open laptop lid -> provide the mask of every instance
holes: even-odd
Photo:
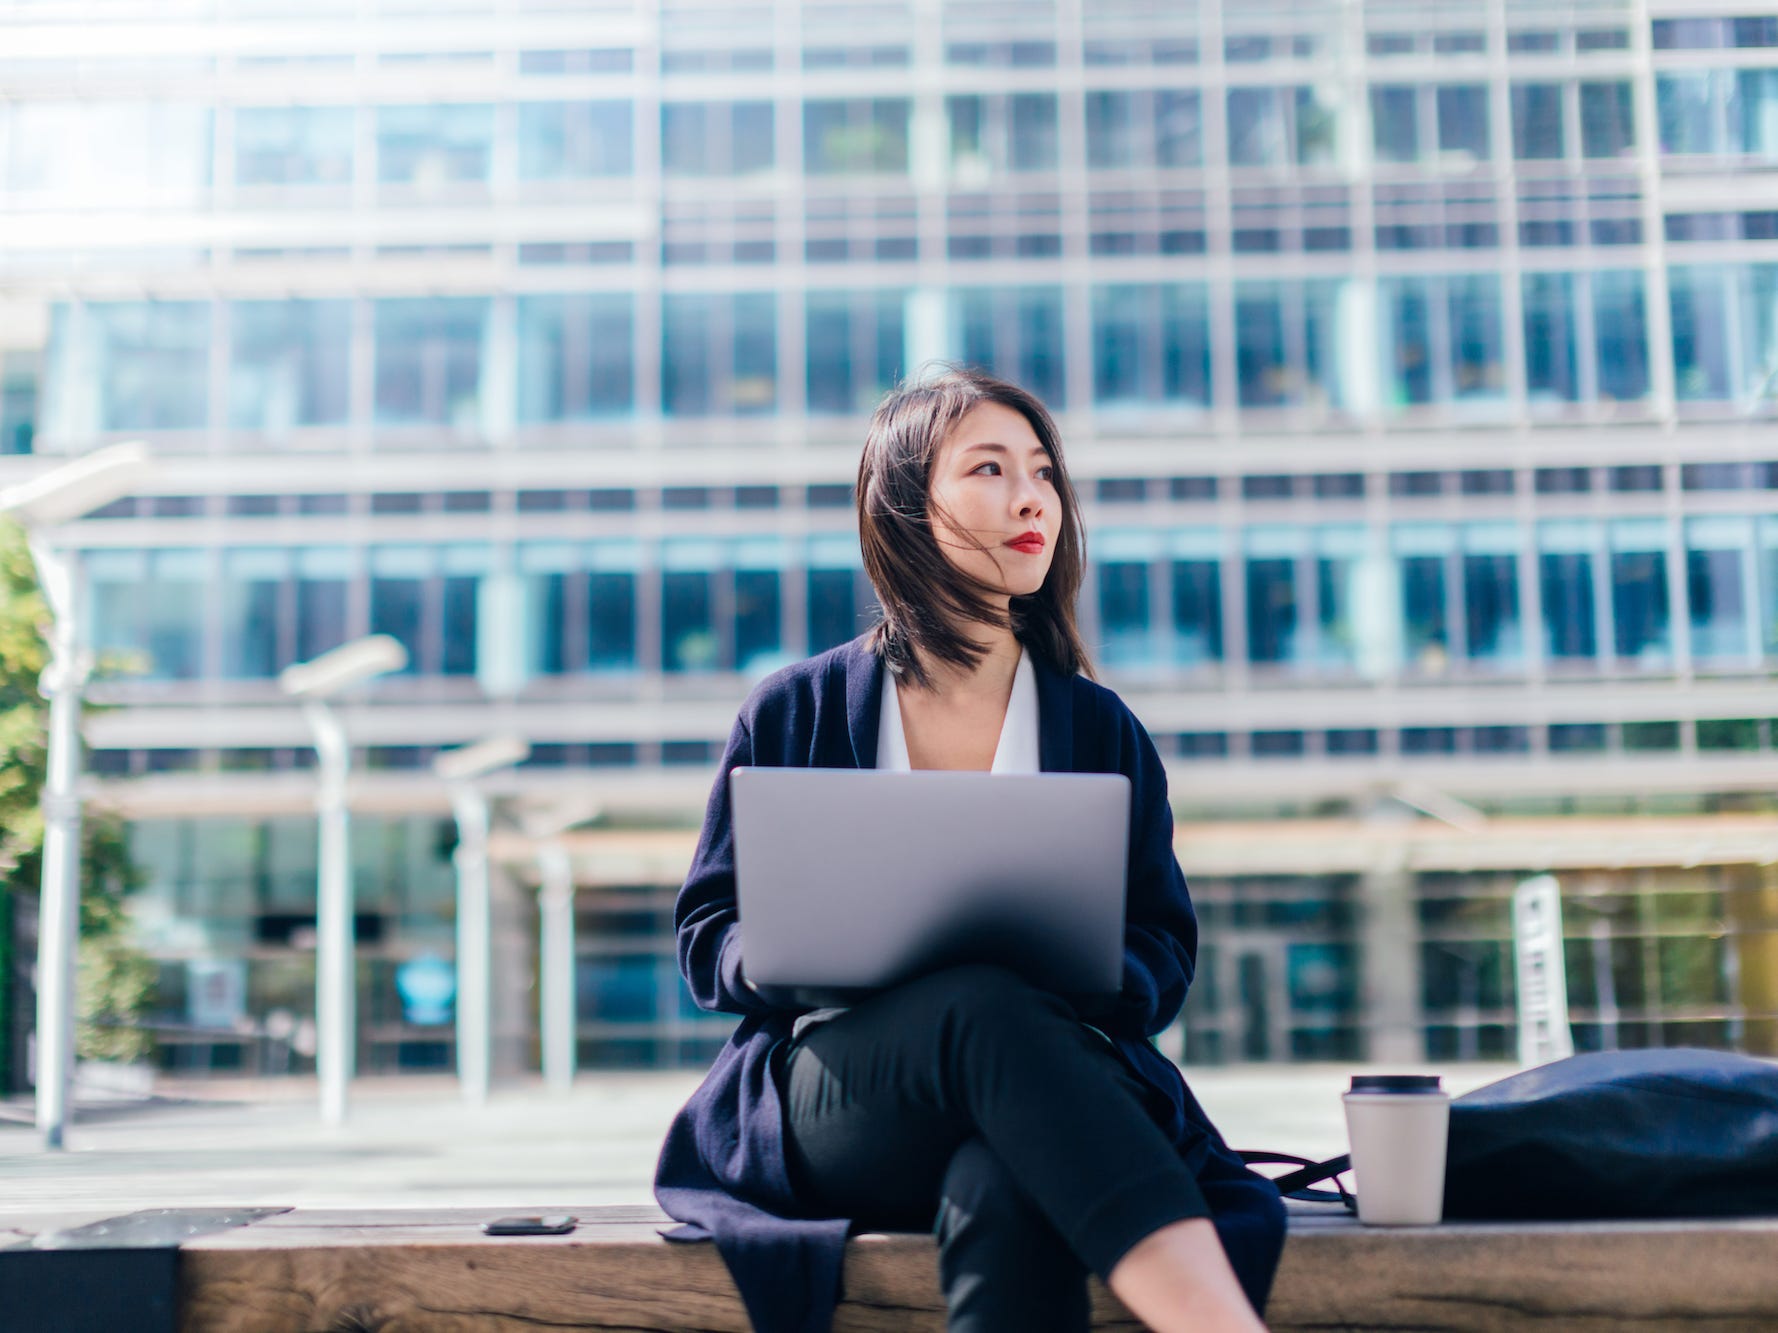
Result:
[[[1000,963],[1053,992],[1082,997],[1116,994],[1121,983],[1130,795],[1129,779],[1117,774],[1008,774],[740,767],[731,773],[741,945],[746,975],[756,983],[836,996],[875,990],[944,966],[973,961]]]

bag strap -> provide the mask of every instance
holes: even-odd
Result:
[[[1267,1151],[1243,1151],[1237,1154],[1246,1165],[1269,1164],[1293,1165],[1299,1169],[1274,1178],[1272,1182],[1284,1196],[1310,1202],[1340,1203],[1350,1212],[1356,1212],[1356,1201],[1340,1177],[1350,1169],[1350,1155],[1343,1155],[1318,1162],[1298,1155]],[[1334,1190],[1320,1190],[1311,1187],[1329,1179],[1334,1184]]]

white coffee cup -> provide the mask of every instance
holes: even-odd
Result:
[[[1438,1224],[1442,1217],[1450,1100],[1436,1075],[1353,1075],[1349,1091],[1343,1095],[1360,1222],[1368,1225],[1401,1226]]]

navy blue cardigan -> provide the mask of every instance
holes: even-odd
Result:
[[[657,1168],[656,1195],[666,1213],[685,1224],[669,1235],[684,1240],[715,1238],[758,1333],[827,1333],[838,1297],[847,1220],[809,1216],[789,1182],[784,1151],[782,1110],[772,1070],[798,1010],[774,1006],[741,982],[728,774],[736,765],[875,768],[883,666],[865,637],[771,675],[752,692],[735,723],[714,785],[694,861],[676,902],[675,923],[680,968],[699,1006],[743,1016],[731,1039],[668,1132]],[[1162,1125],[1200,1181],[1231,1263],[1256,1307],[1262,1308],[1283,1242],[1284,1208],[1270,1183],[1243,1168],[1207,1119],[1176,1069],[1149,1040],[1176,1017],[1191,981],[1197,942],[1196,921],[1172,844],[1173,825],[1163,766],[1144,728],[1114,693],[1080,676],[1066,677],[1033,654],[1039,701],[1041,766],[1044,771],[1124,773],[1132,782],[1124,977],[1114,1013],[1094,1019],[1141,1078],[1164,1095],[1171,1111]]]

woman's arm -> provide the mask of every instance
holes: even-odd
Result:
[[[1132,796],[1123,981],[1115,1009],[1102,1026],[1151,1037],[1172,1023],[1183,1003],[1194,971],[1198,931],[1185,880],[1173,850],[1174,827],[1164,767],[1145,729],[1126,708],[1120,708],[1119,767],[1132,781]]]
[[[753,763],[753,741],[744,716],[737,718],[710,795],[701,836],[688,876],[676,899],[674,916],[679,967],[697,1004],[703,1009],[741,1014],[771,1013],[783,1008],[747,985],[742,971],[734,870],[734,835],[728,776],[735,767]]]

